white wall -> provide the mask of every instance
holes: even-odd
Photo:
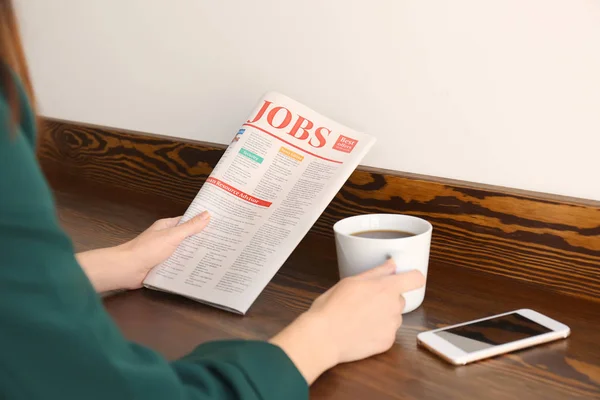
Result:
[[[593,0],[301,0],[235,0],[17,0],[25,43],[42,111],[46,116],[222,143],[227,143],[262,94],[270,89],[282,92],[343,123],[377,136],[379,142],[363,162],[372,166],[600,200],[600,2]]]

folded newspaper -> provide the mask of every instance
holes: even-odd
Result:
[[[287,97],[277,93],[267,93],[239,131],[183,216],[182,223],[206,210],[211,214],[210,223],[201,233],[186,239],[168,260],[154,268],[145,279],[144,285],[149,288],[178,294],[200,302],[241,314],[245,313],[309,230],[375,142],[373,137],[350,129],[323,116]]]

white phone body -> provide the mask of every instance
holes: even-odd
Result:
[[[528,309],[521,309],[513,311],[421,333],[417,337],[418,344],[423,346],[450,363],[456,365],[464,365],[476,361],[513,351],[568,337],[570,333],[569,327],[538,312]],[[488,338],[482,333],[482,329],[492,329],[495,334],[496,342]],[[517,340],[510,340],[500,344],[505,338],[512,336],[528,336]],[[519,328],[528,332],[520,332],[511,328],[511,323],[513,328]],[[473,339],[474,334],[484,339]],[[502,322],[507,329],[502,329]]]

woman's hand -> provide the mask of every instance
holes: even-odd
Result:
[[[395,275],[395,265],[390,261],[378,267],[356,276],[344,279],[314,301],[309,310],[271,340],[273,344],[280,346],[294,362],[309,384],[313,382],[322,372],[340,363],[358,360],[387,351],[394,344],[396,332],[402,323],[402,312],[404,308],[404,299],[402,294],[421,287],[425,284],[425,277],[417,270]]]
[[[123,289],[133,289],[140,288],[145,277],[152,268],[164,261],[172,254],[184,239],[200,232],[209,224],[210,216],[206,211],[178,226],[180,217],[157,220],[147,229],[134,239],[119,246],[89,251],[77,254],[77,259],[95,288],[97,292],[102,292]]]

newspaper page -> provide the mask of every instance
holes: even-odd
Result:
[[[239,131],[182,218],[184,222],[206,210],[211,214],[210,223],[201,233],[186,239],[169,259],[152,270],[144,281],[145,287],[176,293],[213,306],[244,314],[306,234],[345,182],[375,141],[373,137],[350,129],[318,114],[300,103],[278,93],[267,93]]]

